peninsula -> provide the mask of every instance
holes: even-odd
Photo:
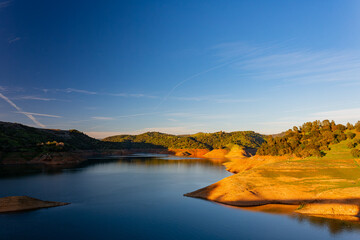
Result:
[[[185,196],[205,199],[233,206],[246,207],[258,206],[270,204],[278,204],[295,205],[295,212],[305,214],[327,216],[351,216],[358,217],[360,212],[360,161],[359,157],[360,123],[356,123],[355,127],[350,124],[346,126],[329,121],[304,123],[300,128],[296,127],[276,137],[269,136],[266,141],[258,150],[257,155],[248,158],[236,159],[225,163],[227,170],[235,174],[211,185],[193,192],[185,194]]]

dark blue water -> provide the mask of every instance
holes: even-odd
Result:
[[[205,160],[170,160],[165,157],[137,157],[123,158],[113,161],[100,162],[85,166],[71,169],[34,169],[29,173],[25,173],[23,169],[8,169],[1,171],[0,186],[0,197],[14,195],[27,195],[45,200],[71,202],[66,206],[12,214],[0,214],[0,239],[318,239],[360,239],[360,224],[325,219],[251,212],[227,207],[204,200],[183,197],[183,194],[203,187],[230,175],[221,164]]]

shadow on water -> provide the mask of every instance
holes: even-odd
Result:
[[[295,220],[300,223],[307,223],[313,226],[326,230],[333,235],[337,235],[346,232],[360,232],[360,212],[358,212],[356,216],[348,215],[307,215],[294,212],[302,202],[315,202],[311,199],[300,199],[286,200],[286,205],[280,200],[274,199],[268,203],[256,201],[243,201],[229,202],[225,204],[219,201],[221,196],[216,200],[212,200],[217,204],[221,205],[225,207],[239,210],[257,212],[265,214],[283,215]],[[345,205],[352,204],[359,204],[360,199],[356,198],[350,199],[317,199],[316,204],[336,203]],[[211,196],[211,191],[218,185],[213,183],[213,188],[207,193]],[[235,206],[238,205],[250,205],[247,207]],[[199,198],[204,201],[208,201],[207,199]]]
[[[320,215],[305,215],[292,212],[299,207],[297,205],[277,204],[271,204],[253,207],[238,207],[220,203],[215,203],[225,207],[234,209],[238,210],[247,211],[257,212],[265,214],[281,215],[286,216],[302,224],[309,224],[320,229],[326,229],[330,234],[334,235],[338,235],[345,232],[360,232],[360,218],[356,216],[348,216],[344,215],[342,216]],[[209,200],[203,199],[199,199],[203,201],[207,201]]]
[[[312,225],[313,226],[320,228],[325,228],[333,235],[337,235],[344,232],[360,232],[360,219],[357,217],[352,217],[351,219],[347,220],[336,219],[328,218],[317,216],[309,216],[298,214],[292,214],[291,213],[290,218],[294,219],[301,223],[306,222]]]
[[[179,165],[187,167],[192,167],[196,165],[200,165],[204,167],[216,167],[223,168],[222,161],[214,161],[209,159],[189,158],[185,158],[177,157],[165,154],[136,154],[128,156],[113,156],[89,159],[88,161],[79,164],[65,165],[67,164],[59,165],[30,164],[8,165],[0,165],[0,179],[5,178],[16,178],[34,175],[54,175],[61,174],[65,171],[68,173],[74,173],[85,170],[88,168],[111,163],[115,163],[119,165],[128,164],[146,167],[156,167],[166,165]]]

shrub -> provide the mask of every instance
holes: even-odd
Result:
[[[346,127],[349,131],[350,130],[354,129],[354,126],[352,124],[348,123],[347,123]]]
[[[358,149],[352,149],[351,152],[352,156],[356,158],[359,158],[360,156],[360,150]]]
[[[349,132],[345,135],[347,135],[347,138],[352,139],[356,136],[356,134],[352,132]]]
[[[355,142],[348,142],[347,145],[347,147],[351,149],[351,148],[355,148],[357,145],[357,143]]]
[[[357,125],[355,129],[356,129],[357,132],[360,132],[360,125]]]

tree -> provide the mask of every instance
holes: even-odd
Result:
[[[352,132],[348,132],[347,134],[347,138],[352,139],[356,136],[356,134]]]
[[[347,129],[350,130],[354,129],[354,126],[348,122],[346,126]]]
[[[353,139],[356,135],[349,133],[345,135],[346,128],[344,125],[335,123],[334,121],[325,120],[321,122],[317,121],[304,123],[300,128],[294,127],[288,130],[283,134],[275,137],[269,136],[266,140],[260,147],[258,150],[258,155],[295,155],[301,157],[305,157],[314,156],[321,157],[325,155],[325,151],[327,151],[331,148],[328,146],[332,143],[338,143],[347,139],[348,137]]]
[[[348,142],[347,145],[347,147],[351,149],[356,147],[357,145],[357,143],[355,142]]]

